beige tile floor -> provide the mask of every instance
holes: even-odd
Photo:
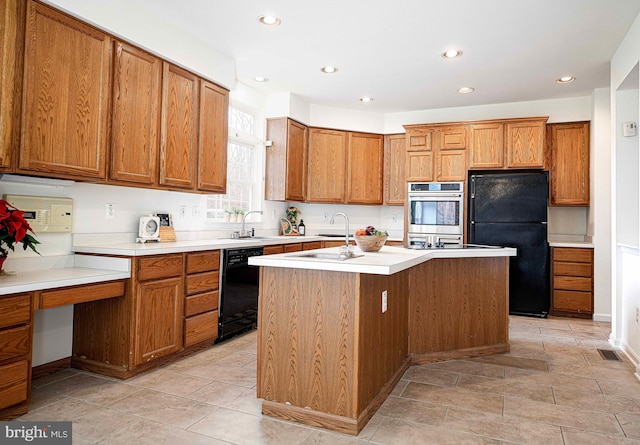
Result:
[[[34,381],[30,412],[20,420],[73,420],[73,437],[76,444],[254,444],[351,445],[362,443],[391,444],[505,444],[519,443],[544,444],[640,444],[640,385],[629,362],[603,361],[596,348],[608,348],[609,324],[582,320],[555,318],[545,320],[511,316],[510,330],[511,350],[509,354],[415,366],[408,370],[390,396],[357,438],[261,416],[261,401],[255,397],[256,373],[256,332],[249,333],[157,370],[126,381],[105,378],[94,374],[69,370]]]

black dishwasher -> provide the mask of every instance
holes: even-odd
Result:
[[[257,319],[259,284],[259,267],[248,265],[249,257],[263,255],[263,247],[249,247],[234,249],[223,249],[223,255],[222,280],[219,310],[219,329],[217,342],[221,341],[237,334],[256,327]]]

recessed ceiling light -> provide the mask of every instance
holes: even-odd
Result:
[[[333,66],[328,65],[321,68],[321,71],[325,73],[334,73],[338,71],[338,68]]]
[[[281,19],[275,16],[267,15],[262,15],[257,18],[258,22],[264,25],[269,26],[277,26],[281,24]]]
[[[449,59],[458,57],[462,55],[462,51],[460,50],[451,49],[441,54],[442,57],[446,59]]]
[[[269,79],[265,77],[257,76],[255,78],[254,76],[254,81],[259,82],[269,82]]]
[[[463,94],[468,94],[474,92],[474,88],[470,87],[462,87],[457,90],[458,93]]]
[[[371,97],[364,96],[359,99],[360,101],[366,103],[371,102],[375,99]]]
[[[567,83],[573,82],[576,78],[572,76],[564,76],[556,80],[556,83],[562,84]]]

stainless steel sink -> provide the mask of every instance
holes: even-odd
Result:
[[[335,260],[342,261],[364,256],[365,255],[355,255],[347,256],[336,253],[306,253],[304,254],[299,254],[289,255],[292,257],[300,258],[323,259]]]

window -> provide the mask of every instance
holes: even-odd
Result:
[[[207,220],[212,221],[224,221],[226,213],[242,210],[246,212],[250,210],[259,210],[261,205],[260,197],[262,193],[261,184],[262,176],[260,172],[261,161],[260,152],[255,146],[261,147],[262,141],[256,137],[255,115],[231,106],[229,112],[229,140],[227,152],[227,193],[223,195],[217,194],[207,196]],[[252,217],[257,219],[258,214]]]

